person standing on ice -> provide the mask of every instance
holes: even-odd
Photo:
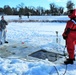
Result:
[[[62,35],[66,42],[66,46],[69,58],[66,59],[68,60],[64,61],[64,64],[73,64],[75,59],[75,53],[74,49],[75,51],[75,46],[74,42],[76,41],[76,9],[72,10],[70,10],[68,14],[68,16],[70,19],[67,23],[64,31]]]
[[[8,23],[4,20],[4,16],[1,16],[0,27],[0,43],[2,46],[2,39],[4,39],[4,43],[8,43],[8,41],[6,41],[6,25],[8,25]]]

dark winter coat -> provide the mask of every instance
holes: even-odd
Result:
[[[6,24],[7,26],[8,24],[5,20],[1,20],[0,23],[0,30],[1,30],[6,28]]]

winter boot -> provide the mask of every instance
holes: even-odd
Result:
[[[5,43],[8,43],[8,41],[5,41]]]
[[[71,59],[75,61],[75,58]],[[69,58],[65,59],[68,60],[69,60]]]
[[[64,64],[67,64],[65,65],[69,64],[73,64],[74,62],[73,63],[74,59],[66,59],[68,60],[64,61]]]

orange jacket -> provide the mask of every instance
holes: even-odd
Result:
[[[72,20],[69,20],[66,25],[65,29],[62,35],[65,40],[67,38],[69,33],[73,33],[76,32],[76,24],[74,22],[76,21]],[[75,35],[76,35],[76,34],[75,33]]]

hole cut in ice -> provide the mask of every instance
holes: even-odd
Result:
[[[28,56],[30,56],[41,59],[46,60],[44,59],[48,59],[50,61],[55,62],[57,59],[62,57],[62,55],[58,53],[51,52],[44,49],[40,49],[42,50],[39,50],[35,52],[33,52],[33,53]]]

